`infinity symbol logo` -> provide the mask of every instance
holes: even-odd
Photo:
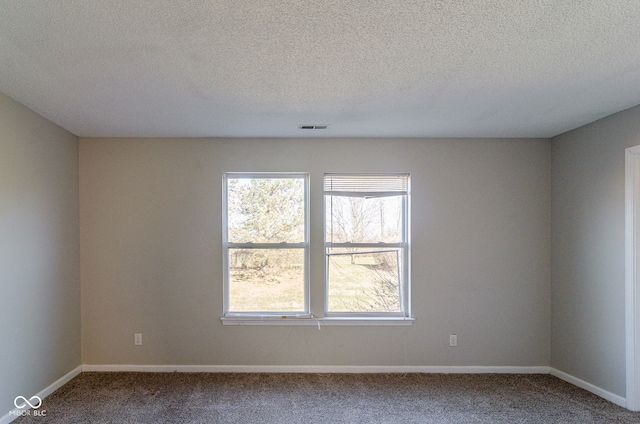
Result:
[[[28,405],[30,408],[37,409],[42,405],[42,401],[40,397],[36,396],[31,397],[28,401],[24,396],[17,396],[14,400],[14,404],[16,408],[22,409],[24,408]],[[25,402],[21,405],[18,404],[19,399]],[[35,398],[35,401],[32,405],[31,401],[34,401]]]

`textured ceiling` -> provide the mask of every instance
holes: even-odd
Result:
[[[496,0],[458,1],[310,0],[306,1],[264,0],[208,1],[0,0],[0,90],[78,136],[139,137],[173,136],[292,137],[550,137],[640,103],[640,0]],[[330,124],[327,130],[300,130],[300,124]]]

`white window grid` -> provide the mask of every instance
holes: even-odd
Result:
[[[310,317],[309,282],[310,277],[309,272],[310,255],[309,236],[309,173],[290,173],[228,172],[223,175],[222,223],[223,231],[223,317],[283,317],[301,318]],[[273,243],[229,242],[228,213],[228,179],[254,179],[256,178],[271,179],[283,179],[287,178],[304,180],[304,241],[296,243],[285,242]],[[304,249],[304,309],[299,311],[229,311],[230,301],[229,295],[230,273],[229,253],[230,249],[286,249],[293,248]]]

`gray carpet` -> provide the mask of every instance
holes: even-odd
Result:
[[[549,375],[459,374],[239,374],[193,373],[89,373],[81,374],[44,400],[39,411],[46,411],[46,417],[19,417],[15,423],[243,423],[514,423],[640,423],[640,413],[634,413]]]

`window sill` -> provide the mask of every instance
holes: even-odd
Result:
[[[314,318],[299,318],[295,317],[287,318],[271,316],[265,317],[223,317],[221,320],[223,325],[297,325],[318,326],[319,328],[323,326],[411,326],[416,319],[408,317],[336,317]]]

